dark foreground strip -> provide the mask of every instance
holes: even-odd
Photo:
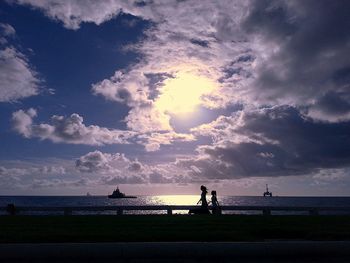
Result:
[[[62,261],[71,261],[73,262],[86,261],[90,262],[123,260],[129,262],[136,259],[145,262],[150,262],[154,259],[202,259],[206,260],[245,259],[278,259],[296,260],[313,259],[329,260],[333,263],[335,259],[344,259],[346,263],[346,259],[350,259],[350,242],[343,241],[327,242],[292,241],[288,242],[285,241],[281,242],[214,242],[210,243],[200,242],[183,242],[129,243],[71,243],[19,244],[0,244],[0,262],[17,262],[21,261],[26,262],[48,262],[49,260]]]

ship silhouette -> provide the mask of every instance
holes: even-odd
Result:
[[[108,198],[112,198],[116,199],[121,198],[138,198],[135,196],[128,196],[121,192],[118,187],[113,191],[114,192],[110,195],[108,195]]]

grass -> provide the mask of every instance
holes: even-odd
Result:
[[[163,215],[143,215],[103,216],[0,216],[0,243],[42,242],[119,242],[164,241],[250,241],[279,240],[350,240],[350,216],[272,216],[232,215],[214,216],[202,215],[198,216],[176,215],[171,216]]]

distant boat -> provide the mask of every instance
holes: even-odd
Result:
[[[87,197],[92,196],[89,192],[88,192],[87,191],[86,196],[89,196]]]
[[[116,199],[121,198],[138,198],[135,196],[128,196],[121,192],[120,191],[118,187],[117,186],[117,190],[116,188],[111,195],[108,195],[108,198],[112,198]]]
[[[266,190],[263,194],[264,197],[272,197],[273,196],[271,191],[270,193],[268,189],[268,184],[266,184]]]

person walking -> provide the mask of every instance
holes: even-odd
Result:
[[[200,188],[202,192],[201,193],[201,197],[199,201],[198,200],[197,204],[201,203],[201,207],[203,208],[207,208],[208,207],[208,203],[206,199],[207,189],[203,184],[201,187],[202,188]]]
[[[201,207],[199,211],[200,214],[210,214],[208,207],[208,203],[206,198],[206,194],[208,193],[207,189],[203,184],[200,189],[201,189],[202,193],[201,191],[201,197],[199,201],[198,200],[197,204],[201,203]]]
[[[203,185],[200,187],[201,191],[201,196],[200,200],[197,202],[197,206],[200,202],[201,203],[201,207],[199,208],[191,209],[189,210],[189,214],[210,214],[208,207],[208,203],[206,197],[207,192],[207,188]]]
[[[221,214],[220,204],[219,203],[217,199],[217,195],[216,191],[212,190],[214,191],[211,191],[211,195],[212,195],[211,199],[211,203],[213,208],[212,209],[212,214]]]

